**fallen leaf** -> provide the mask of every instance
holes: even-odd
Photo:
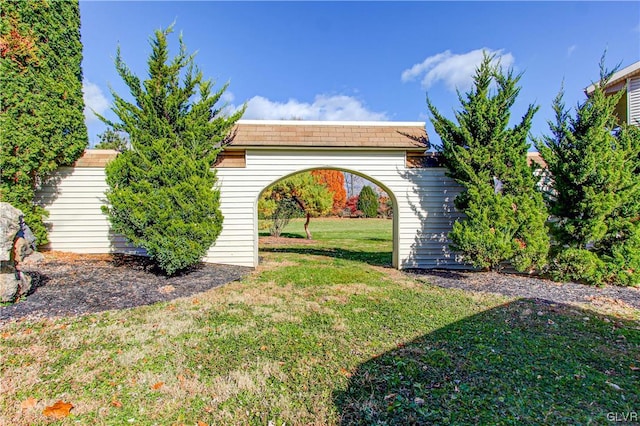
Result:
[[[164,382],[159,382],[155,383],[152,387],[152,389],[156,390],[161,388],[164,384]]]
[[[616,384],[609,381],[604,382],[606,383],[612,388],[618,391],[620,391],[622,390],[621,387]]]
[[[118,408],[122,407],[123,404],[118,400],[115,400],[115,399],[111,401],[111,405]]]
[[[193,299],[192,303],[195,305],[200,303],[199,299],[195,298],[197,299]]]
[[[35,398],[31,397],[29,397],[29,398],[21,402],[20,407],[21,405],[21,409],[25,410],[33,407],[37,404],[37,400]]]
[[[340,373],[347,377],[351,377],[352,375],[352,373],[347,370],[348,369],[342,368],[340,369]]]
[[[640,367],[638,367],[631,365],[630,368],[633,371],[640,371]]]
[[[2,333],[2,337],[5,339],[7,339],[7,338],[11,337],[11,333],[7,332],[3,332],[5,333]]]
[[[197,424],[197,426],[208,426],[208,423],[202,422],[203,421],[198,421]]]
[[[33,331],[32,329],[28,328],[29,329],[25,329],[23,333],[23,334],[28,335],[32,333]]]
[[[266,351],[268,349],[267,346],[264,345],[260,347],[261,352],[262,351]]]
[[[63,402],[61,399],[51,406],[47,407],[43,410],[43,415],[50,417],[55,417],[53,418],[60,419],[66,417],[70,414],[70,410],[73,408],[73,404]]]

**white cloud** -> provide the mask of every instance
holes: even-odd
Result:
[[[424,89],[427,89],[439,81],[444,82],[448,89],[454,91],[457,89],[464,91],[471,87],[475,70],[482,60],[484,51],[490,55],[495,55],[494,62],[498,60],[503,68],[508,68],[512,66],[515,60],[511,53],[504,53],[503,50],[492,50],[487,48],[483,48],[460,54],[454,54],[449,50],[427,57],[423,62],[416,64],[402,72],[401,79],[404,82],[412,81],[422,77],[421,84]]]
[[[231,91],[227,90],[222,94],[220,99],[223,103],[228,104],[232,103],[235,99],[235,95]]]
[[[249,119],[292,119],[334,121],[382,121],[390,119],[385,112],[376,112],[368,110],[362,102],[354,97],[343,95],[317,95],[312,103],[302,102],[295,99],[290,99],[286,102],[273,101],[261,96],[255,96],[247,102],[247,109],[242,118]]]
[[[571,56],[576,49],[577,49],[577,45],[573,44],[574,45],[569,46],[567,50],[567,56]]]
[[[109,101],[105,96],[99,86],[85,79],[83,82],[83,97],[85,105],[84,113],[86,123],[99,121],[93,112],[94,111],[102,115],[109,109],[110,105]]]

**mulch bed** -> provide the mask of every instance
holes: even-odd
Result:
[[[79,315],[117,309],[123,309],[191,296],[242,278],[254,269],[253,268],[214,264],[201,264],[183,273],[168,278],[153,267],[147,258],[137,256],[117,255],[79,255],[59,253],[46,253],[44,262],[26,266],[22,269],[33,277],[33,291],[23,300],[10,306],[0,307],[0,323],[28,318],[32,319]]]
[[[72,316],[109,310],[130,308],[194,295],[242,278],[251,272],[253,268],[215,264],[201,264],[181,274],[169,277],[154,269],[149,260],[143,257],[122,255],[80,255],[50,252],[46,254],[45,261],[35,265],[26,266],[22,268],[33,277],[33,289],[26,299],[12,305],[0,307],[0,323],[18,320]],[[474,272],[443,270],[409,270],[404,272],[416,279],[442,287],[499,294],[511,297],[534,298],[556,303],[590,305],[626,309],[631,308],[640,310],[640,288],[605,287],[601,288],[571,283],[558,283],[534,277],[490,272]],[[282,241],[264,241],[260,243],[275,244]]]
[[[559,283],[535,277],[492,272],[477,272],[442,270],[406,270],[407,274],[417,279],[440,287],[461,289],[476,292],[494,293],[510,297],[540,299],[555,303],[605,306],[614,310],[618,308],[632,308],[640,310],[640,288],[607,286],[603,288],[574,283]]]

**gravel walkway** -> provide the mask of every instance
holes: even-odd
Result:
[[[167,301],[196,294],[241,278],[251,272],[252,268],[224,265],[201,264],[186,273],[167,278],[153,268],[148,260],[142,257],[129,256],[54,254],[46,253],[45,261],[35,265],[26,266],[22,268],[33,277],[34,288],[29,296],[24,300],[6,307],[0,307],[0,323],[28,318],[33,319],[77,315],[115,309],[121,309]]]
[[[531,298],[541,299],[556,303],[588,305],[608,305],[612,307],[640,309],[640,288],[607,286],[602,288],[573,283],[558,283],[548,280],[533,277],[492,272],[477,272],[434,270],[407,270],[407,274],[419,280],[442,287],[455,288],[471,291],[499,294],[510,297]]]

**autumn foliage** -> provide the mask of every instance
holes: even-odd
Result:
[[[355,214],[358,209],[357,207],[358,203],[359,197],[358,195],[354,195],[350,197],[349,197],[345,204],[346,208],[348,208],[351,212],[351,214]]]
[[[333,206],[332,210],[333,214],[340,214],[346,205],[346,199],[345,180],[343,172],[336,170],[315,170],[311,172],[317,182],[321,183],[327,187],[332,194],[333,198]]]

